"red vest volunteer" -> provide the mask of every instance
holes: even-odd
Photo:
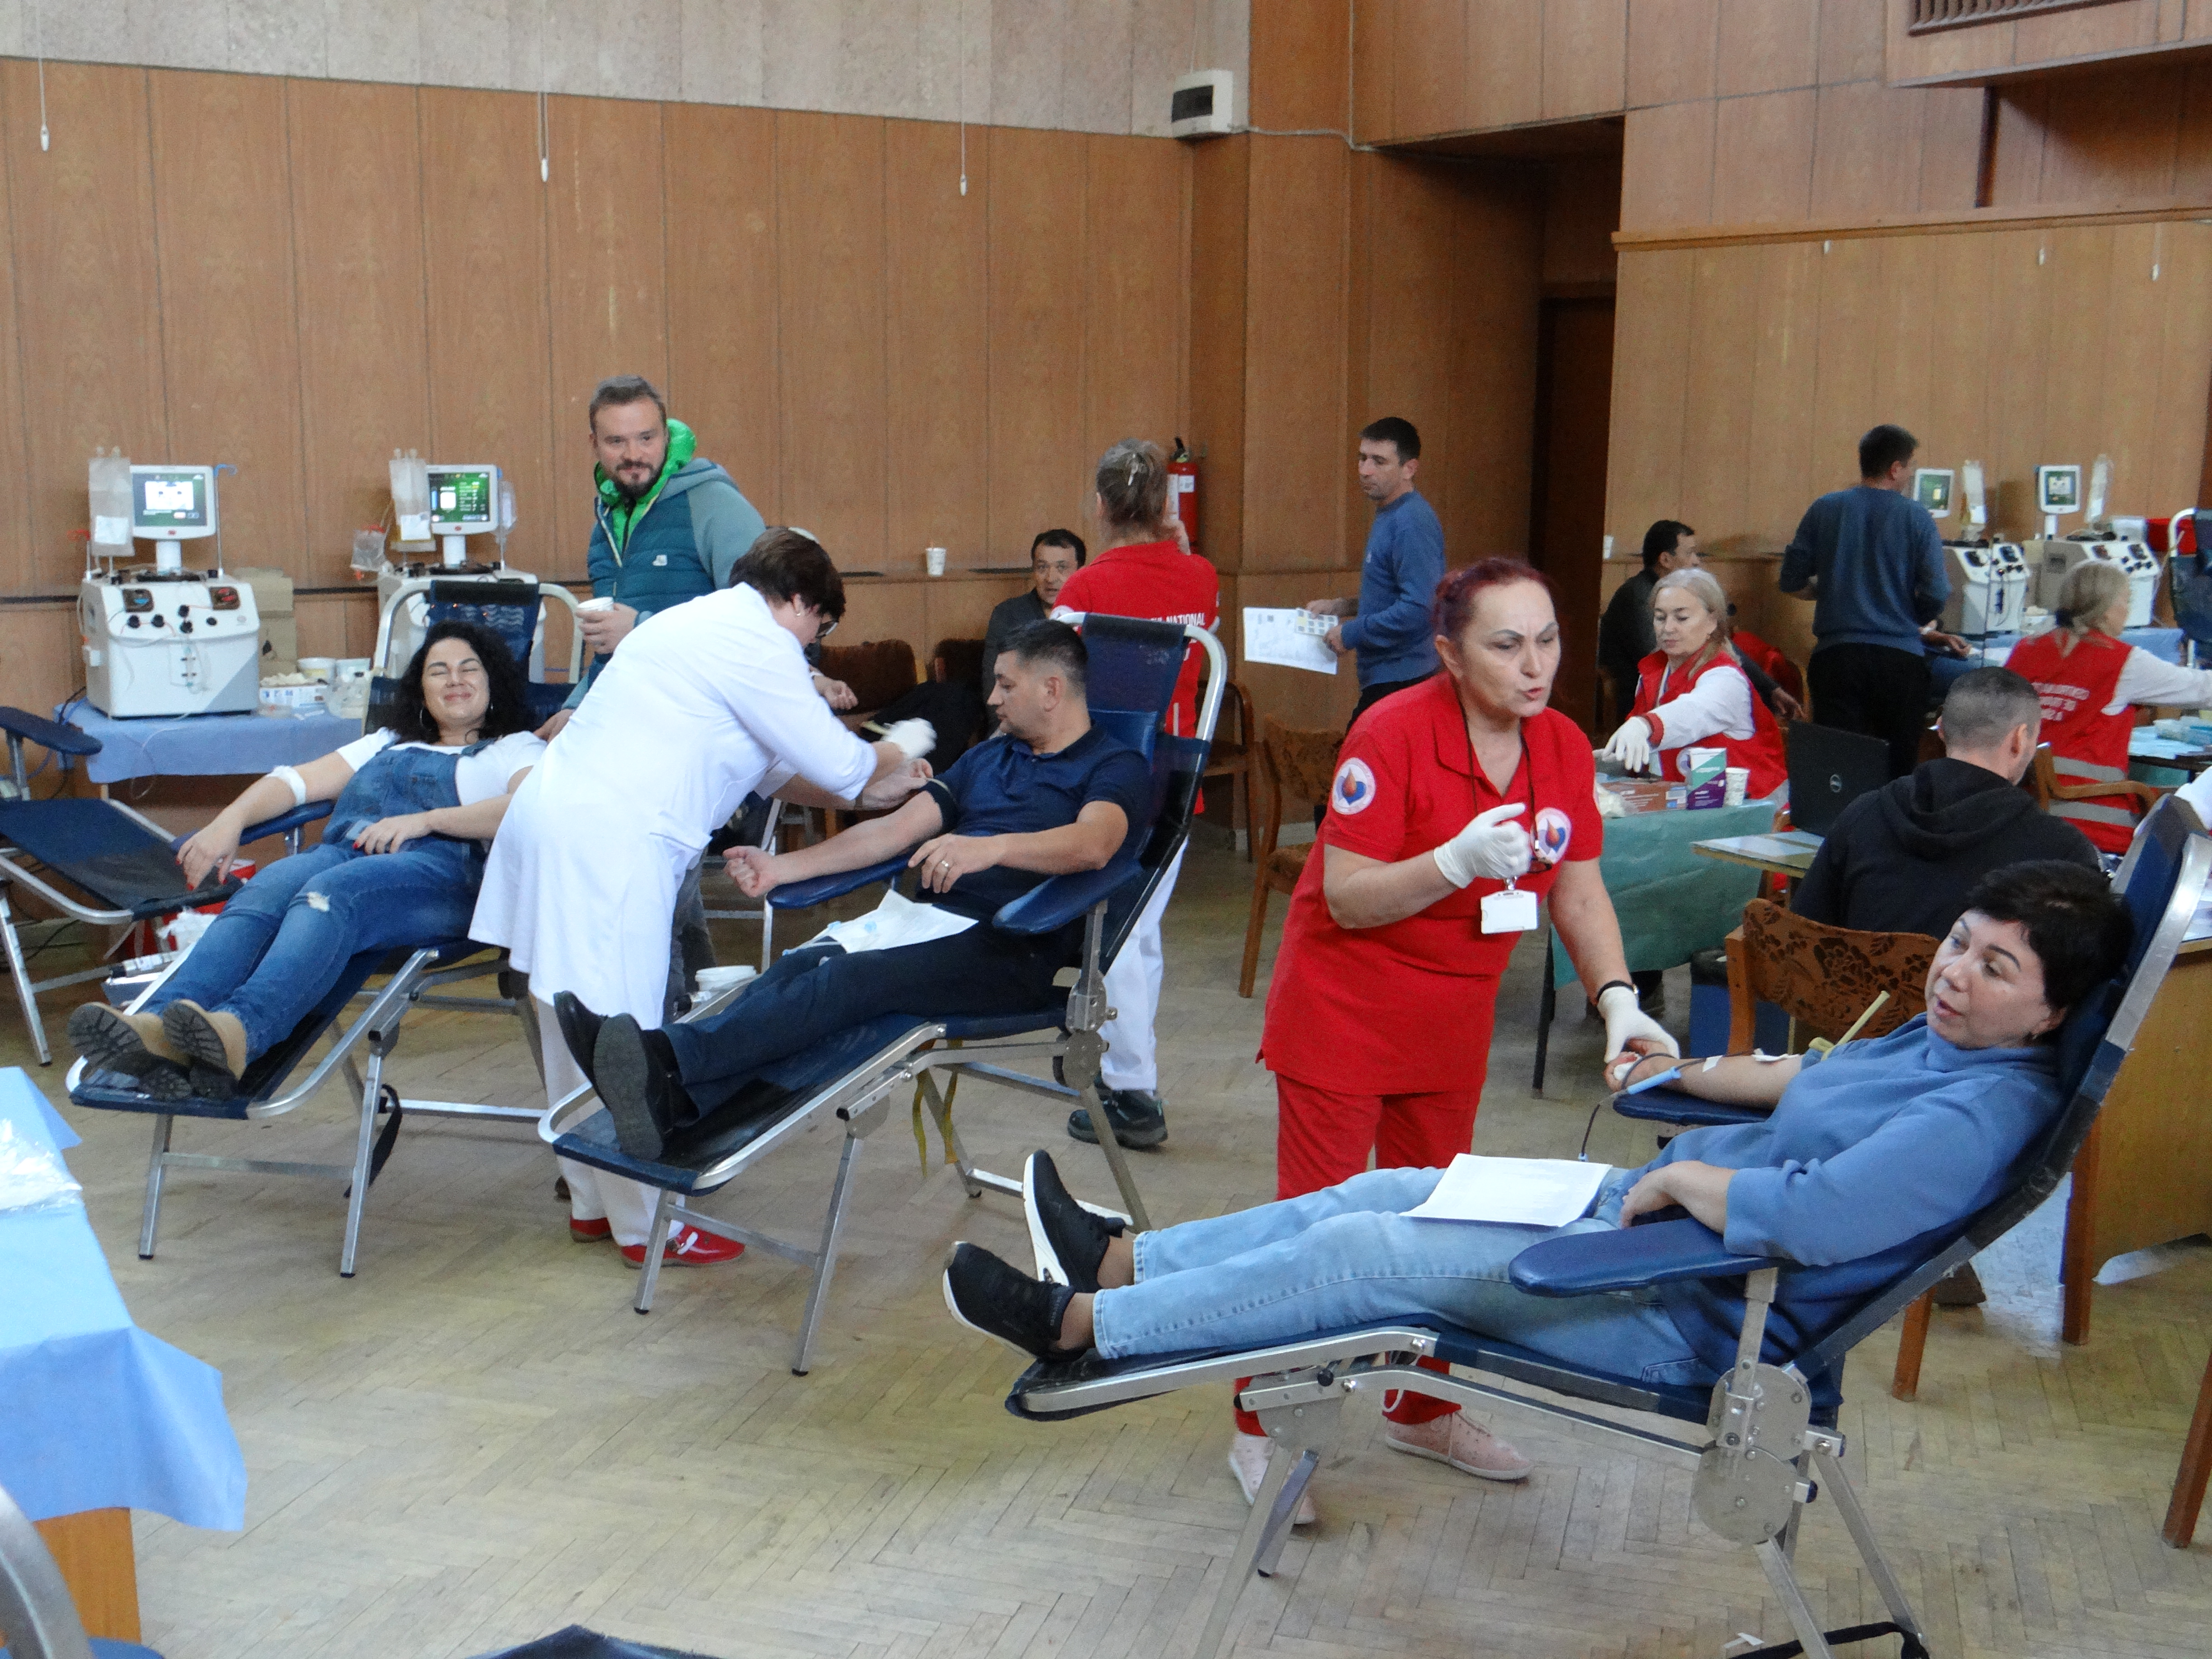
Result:
[[[1657,651],[1640,661],[1638,686],[1631,716],[1644,718],[1652,728],[1651,747],[1662,756],[1663,776],[1683,781],[1682,750],[1691,746],[1717,747],[1727,751],[1727,766],[1748,769],[1747,798],[1759,799],[1775,793],[1787,780],[1787,763],[1780,730],[1766,704],[1753,691],[1740,665],[1725,647],[1704,663],[1687,669],[1670,668],[1667,656]]]

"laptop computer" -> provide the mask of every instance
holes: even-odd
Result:
[[[1847,804],[1866,792],[1882,787],[1889,779],[1887,744],[1879,738],[1800,720],[1789,726],[1786,740],[1791,824],[1795,830],[1825,836]]]

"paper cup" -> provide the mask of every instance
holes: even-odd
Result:
[[[1748,769],[1731,767],[1725,769],[1725,804],[1729,806],[1743,805],[1747,796],[1749,772]]]
[[[576,609],[580,615],[597,615],[611,611],[616,601],[611,597],[596,597],[579,603]]]
[[[925,559],[927,574],[933,577],[941,577],[945,574],[947,561],[947,550],[941,547],[931,547],[925,550]]]

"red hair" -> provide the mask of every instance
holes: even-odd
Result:
[[[1431,610],[1434,633],[1456,641],[1467,625],[1479,594],[1486,588],[1523,582],[1534,582],[1555,598],[1555,590],[1544,574],[1522,559],[1493,556],[1448,574],[1437,588]]]

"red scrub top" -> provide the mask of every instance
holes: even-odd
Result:
[[[1480,878],[1412,916],[1381,927],[1346,931],[1332,920],[1322,891],[1324,854],[1310,855],[1292,898],[1269,994],[1261,1059],[1273,1072],[1316,1087],[1363,1095],[1437,1091],[1479,1086],[1485,1073],[1495,991],[1519,933],[1482,933],[1480,901],[1505,884]],[[1518,822],[1547,841],[1554,858],[1595,860],[1603,849],[1590,741],[1567,717],[1548,708],[1523,723],[1524,756],[1505,792],[1496,791],[1474,760],[1455,682],[1443,674],[1374,705],[1353,726],[1343,747],[1318,842],[1392,863],[1440,846],[1481,811],[1514,802],[1528,807]],[[1556,880],[1556,866],[1540,865],[1515,885],[1542,896]]]
[[[1068,579],[1054,602],[1055,608],[1196,625],[1214,632],[1218,627],[1219,586],[1218,573],[1204,556],[1183,553],[1173,541],[1115,547],[1097,556]],[[1201,646],[1189,647],[1167,726],[1176,736],[1195,735]]]

